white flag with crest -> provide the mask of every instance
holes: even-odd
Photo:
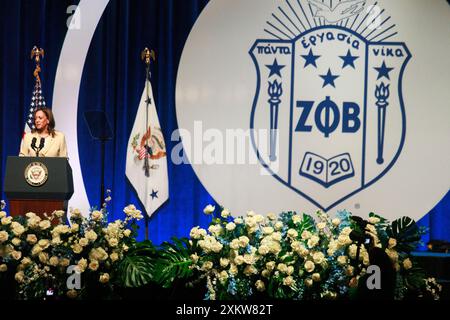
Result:
[[[155,105],[150,81],[147,80],[140,102],[133,127],[129,139],[127,147],[126,172],[126,176],[135,190],[139,199],[145,207],[146,211],[149,217],[169,198],[168,187],[168,177],[167,164],[166,147]]]

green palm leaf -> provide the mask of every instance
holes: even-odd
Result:
[[[118,280],[121,286],[126,287],[139,287],[143,286],[147,284],[152,280],[153,268],[153,260],[150,256],[134,255],[128,255],[121,261],[119,266],[117,270],[118,276]]]
[[[387,232],[389,236],[397,240],[397,246],[396,248],[398,251],[409,252],[416,248],[421,238],[421,234],[419,228],[414,220],[408,217],[402,217],[392,222],[391,226],[388,228]]]

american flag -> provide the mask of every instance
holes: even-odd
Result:
[[[43,95],[42,94],[42,90],[41,83],[39,79],[36,79],[36,81],[33,92],[30,105],[29,112],[25,125],[24,133],[29,132],[35,128],[34,124],[34,120],[33,118],[35,109],[38,108],[42,108],[46,106],[46,103]]]

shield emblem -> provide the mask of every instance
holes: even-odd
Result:
[[[256,66],[256,91],[250,119],[251,139],[259,160],[272,176],[320,208],[326,211],[382,178],[394,165],[400,154],[405,140],[406,126],[406,115],[402,92],[402,78],[411,54],[403,42],[371,42],[352,30],[337,25],[314,27],[291,40],[257,40],[251,49],[250,54]]]

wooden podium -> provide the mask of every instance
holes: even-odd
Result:
[[[5,181],[4,186],[5,193],[9,201],[9,211],[11,216],[24,215],[29,212],[33,212],[42,217],[44,213],[50,214],[56,210],[62,210],[67,211],[67,204],[73,193],[73,184],[72,171],[67,158],[53,157],[16,157],[10,156],[7,160]]]

